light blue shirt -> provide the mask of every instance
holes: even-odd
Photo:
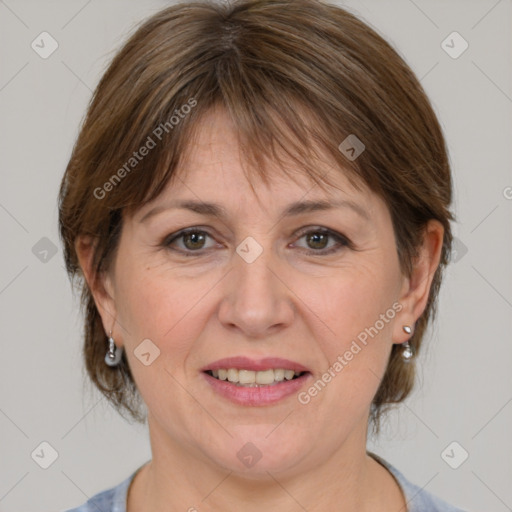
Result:
[[[407,512],[464,512],[463,510],[455,507],[438,498],[427,491],[408,481],[403,474],[387,462],[373,453],[368,453],[374,458],[388,469],[395,478],[401,488],[406,500],[407,506]],[[127,493],[129,486],[140,467],[126,479],[116,486],[107,490],[101,492],[92,497],[85,503],[77,508],[68,510],[65,512],[126,512]]]

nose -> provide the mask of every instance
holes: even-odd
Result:
[[[294,295],[287,280],[284,270],[284,266],[280,265],[277,257],[269,246],[253,261],[245,259],[236,252],[233,255],[233,267],[226,282],[224,294],[218,312],[219,321],[227,328],[231,330],[238,330],[246,338],[259,339],[270,336],[291,325],[294,319],[295,311],[293,300]]]

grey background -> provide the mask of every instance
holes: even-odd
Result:
[[[136,23],[169,3],[160,1],[80,0],[30,1],[0,0],[0,164],[1,174],[0,203],[1,255],[0,278],[0,383],[0,511],[55,511],[77,506],[96,493],[118,483],[151,457],[146,427],[127,424],[98,395],[84,384],[81,356],[81,319],[64,268],[57,228],[57,190],[91,93],[110,58]],[[453,228],[459,244],[457,260],[449,267],[442,290],[439,320],[431,331],[427,350],[421,356],[421,369],[415,394],[389,419],[380,438],[370,443],[370,448],[386,458],[415,483],[468,510],[512,511],[512,371],[512,228],[512,84],[511,43],[512,4],[511,0],[390,1],[364,0],[343,3],[390,40],[421,79],[441,121],[449,147],[455,182],[455,211],[459,221]],[[41,31],[48,31],[60,46],[48,59],[42,59],[30,46]],[[459,32],[470,46],[457,60],[450,57],[440,44],[453,31]],[[42,469],[30,455],[45,440],[58,452],[58,457],[48,469]],[[458,469],[452,469],[440,454],[455,440],[470,456]],[[453,462],[461,459],[461,447],[449,453]]]

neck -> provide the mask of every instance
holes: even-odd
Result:
[[[342,510],[346,512],[362,512],[383,510],[394,504],[406,511],[404,498],[397,484],[386,469],[366,454],[366,423],[328,458],[320,463],[298,468],[296,473],[274,473],[264,470],[255,478],[220,467],[212,461],[193,454],[188,448],[170,439],[149,417],[153,458],[137,474],[129,489],[127,512],[163,511],[214,512],[222,510],[243,510],[247,512],[258,512],[262,510],[278,510],[282,512],[296,512],[299,508],[313,512],[327,510]]]

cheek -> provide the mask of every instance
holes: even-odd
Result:
[[[207,316],[206,309],[209,303],[207,293],[215,287],[221,276],[215,272],[210,275],[196,276],[184,276],[164,263],[158,266],[137,265],[135,258],[120,265],[118,273],[118,289],[119,297],[116,301],[120,321],[127,330],[125,343],[133,349],[143,340],[149,338],[159,347],[166,360],[171,366],[184,358],[194,340],[199,336],[201,325],[198,315]]]
[[[381,338],[386,336],[391,330],[392,320],[395,314],[392,306],[397,296],[397,275],[395,267],[373,262],[370,264],[341,270],[337,273],[319,280],[315,280],[314,287],[305,282],[304,288],[300,293],[308,299],[303,302],[317,315],[319,325],[325,335],[318,339],[331,340],[329,352],[342,350],[348,344],[375,324]],[[373,337],[378,337],[372,329]]]
[[[321,283],[316,281],[313,293],[311,286],[305,286],[302,294],[309,288],[307,305],[316,315],[309,314],[316,326],[316,339],[325,357],[323,363],[324,378],[328,381],[324,387],[321,382],[307,390],[308,396],[304,396],[304,403],[310,396],[312,402],[321,403],[336,424],[341,413],[356,417],[364,414],[376,392],[386,367],[392,345],[392,328],[396,312],[398,268],[383,257],[367,264],[341,270],[329,278],[325,277]]]
[[[181,397],[179,382],[184,382],[182,370],[195,339],[200,335],[201,323],[197,317],[206,303],[201,301],[204,291],[205,280],[188,280],[179,277],[166,266],[148,267],[127,259],[118,267],[117,278],[116,300],[119,322],[125,328],[123,341],[125,345],[130,367],[137,386],[144,400],[153,412],[161,410],[159,414],[164,415],[168,413],[165,408],[170,402],[177,408],[189,402],[185,392]],[[149,352],[151,361],[147,366],[137,355],[144,353],[139,347],[145,346]],[[148,344],[148,338],[154,345]]]

